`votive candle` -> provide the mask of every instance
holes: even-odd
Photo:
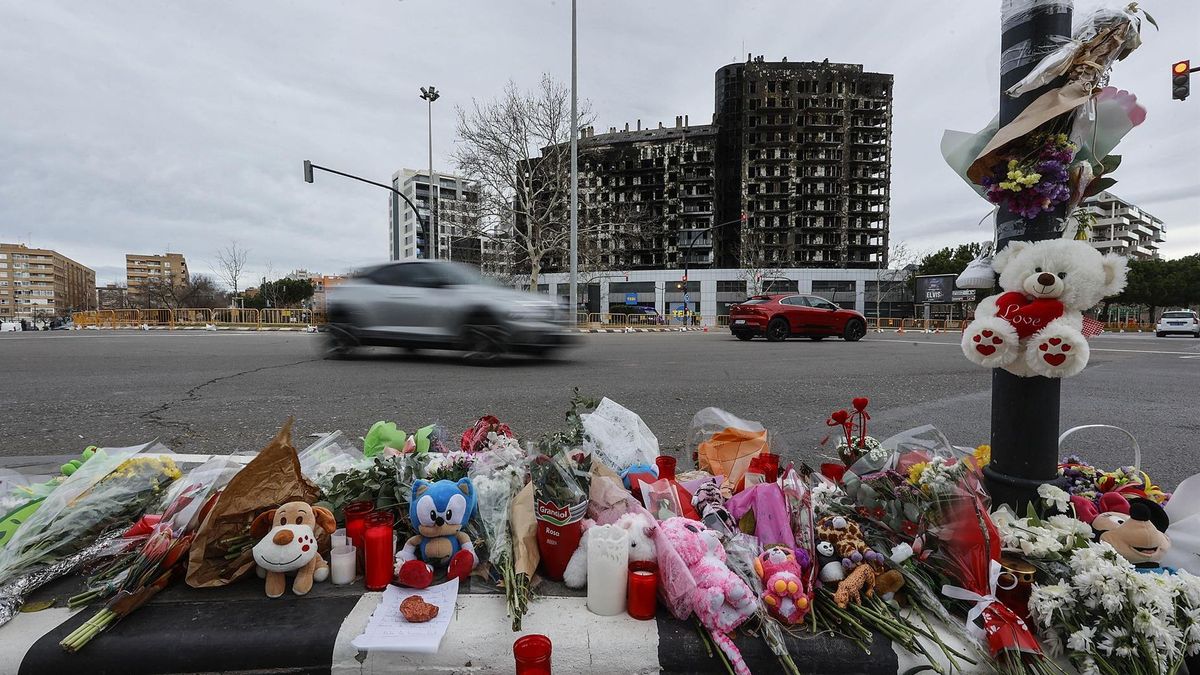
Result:
[[[513,649],[515,664],[515,671],[517,675],[551,675],[552,642],[547,636],[538,634],[522,636],[514,642]]]
[[[347,544],[331,549],[331,568],[330,577],[333,584],[338,585],[344,585],[353,582],[356,576],[356,548]]]
[[[634,561],[629,564],[629,571],[627,597],[627,606],[628,614],[633,618],[641,620],[649,620],[655,618],[657,605],[657,582],[658,568],[654,562],[646,561]]]
[[[390,511],[375,511],[366,517],[366,530],[363,537],[364,545],[363,555],[365,572],[365,584],[368,591],[383,591],[392,580],[394,572],[394,554],[393,517]]]

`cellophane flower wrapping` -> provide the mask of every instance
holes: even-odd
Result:
[[[528,481],[528,467],[531,457],[517,439],[491,431],[487,435],[484,444],[476,447],[476,455],[468,474],[474,485],[477,497],[478,519],[487,547],[488,560],[496,567],[511,563],[511,550],[509,516],[512,500]]]
[[[1030,612],[1046,645],[1065,652],[1074,666],[1084,673],[1124,673],[1139,675],[1176,672],[1184,658],[1200,655],[1200,578],[1183,571],[1172,574],[1139,572],[1107,543],[1097,542],[1074,551],[1069,560],[1069,572],[1055,584],[1034,585],[1029,604]]]
[[[173,461],[164,455],[170,450],[158,442],[145,445],[105,450],[97,453],[48,495],[41,505],[19,529],[0,554],[0,586],[16,576],[82,550],[107,531],[126,528],[151,505],[180,473]]]
[[[635,464],[653,465],[660,449],[658,440],[640,416],[608,398],[603,398],[593,412],[581,414],[585,437],[581,448],[617,473]]]
[[[532,463],[530,469],[534,492],[534,511],[537,522],[537,538],[543,575],[555,581],[561,581],[563,573],[582,536],[583,519],[587,512],[592,458],[577,450],[564,448],[551,455],[539,454]]]
[[[324,495],[331,489],[334,476],[358,468],[365,468],[370,460],[366,458],[362,451],[339,430],[326,434],[315,441],[298,454],[302,473],[318,487]]]

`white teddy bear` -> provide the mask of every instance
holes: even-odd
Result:
[[[1060,239],[1035,242],[1013,241],[995,256],[992,267],[1000,274],[999,285],[1004,292],[986,298],[979,303],[974,320],[964,329],[961,343],[964,354],[974,363],[991,368],[1001,367],[1018,376],[1068,377],[1080,373],[1088,362],[1090,351],[1082,330],[1082,311],[1091,308],[1104,298],[1119,293],[1126,284],[1127,260],[1114,254],[1101,254],[1086,242]]]
[[[629,561],[655,561],[657,556],[654,535],[657,524],[649,515],[638,513],[625,513],[614,523],[617,527],[627,531],[629,539]],[[578,589],[585,587],[587,582],[587,551],[591,529],[595,525],[594,521],[585,521],[585,528],[578,547],[570,559],[563,575],[564,582],[569,588]]]

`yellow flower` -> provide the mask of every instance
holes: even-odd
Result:
[[[919,483],[921,476],[929,464],[925,462],[921,462],[911,466],[908,473],[908,478],[909,482],[915,485]]]
[[[989,444],[981,444],[973,452],[977,468],[981,468],[987,465],[991,462],[991,448]]]
[[[1012,170],[1017,168],[1018,164],[1017,160],[1014,159],[1010,159],[1007,164],[1007,169]]]

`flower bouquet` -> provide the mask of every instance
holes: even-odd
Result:
[[[133,556],[127,559],[127,566],[115,574],[114,581],[70,599],[69,604],[74,606],[115,593],[105,607],[60,642],[64,650],[75,653],[98,635],[147,602],[183,572],[191,544],[197,529],[215,503],[220,491],[236,473],[238,466],[222,456],[195,468],[170,491],[166,507],[144,543]]]
[[[155,442],[142,446],[110,450],[95,455],[53,491],[21,527],[0,554],[0,626],[10,620],[28,593],[38,586],[72,571],[74,567],[95,559],[89,556],[80,557],[76,555],[88,549],[98,556],[108,548],[92,549],[91,545],[105,533],[128,528],[180,473],[170,458],[155,453],[167,452],[166,447]]]
[[[501,423],[499,419],[491,415],[487,415],[479,419],[473,427],[464,431],[460,439],[460,449],[465,452],[479,452],[487,449],[491,444],[493,435],[510,438],[514,437],[512,430],[507,424]]]
[[[1053,210],[1059,205],[1068,201],[1071,195],[1069,169],[1078,148],[1065,134],[1036,133],[1021,144],[1015,144],[1000,162],[992,167],[990,173],[980,180],[986,191],[985,196],[990,202],[1028,219]]]
[[[1034,586],[1030,601],[1030,609],[1043,639],[1051,651],[1065,651],[1072,664],[1084,675],[1146,675],[1178,672],[1185,658],[1200,655],[1200,578],[1183,571],[1173,575],[1139,572],[1107,543],[1092,543],[1073,552],[1069,561],[1069,572],[1056,584]]]
[[[510,516],[514,499],[528,481],[528,456],[515,438],[490,431],[481,445],[477,449],[478,455],[471,466],[468,474],[474,484],[477,498],[478,520],[487,553],[487,559],[496,575],[504,585],[510,615],[513,619],[514,630],[518,630],[527,597],[528,578],[520,580],[516,571],[513,542],[510,533]]]

